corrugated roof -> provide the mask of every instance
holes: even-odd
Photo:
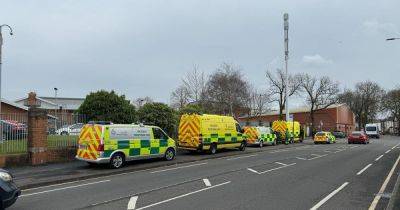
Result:
[[[20,105],[14,102],[7,100],[3,98],[2,97],[1,102],[9,105],[12,106],[22,109],[26,111],[29,109],[25,106]]]

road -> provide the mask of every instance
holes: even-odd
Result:
[[[358,144],[349,144],[343,139],[334,144],[321,144],[315,145],[311,142],[300,143],[293,147],[285,149],[267,150],[256,153],[238,155],[150,169],[62,184],[24,190],[22,196],[11,209],[193,209],[368,209],[373,202],[377,209],[384,209],[389,201],[388,196],[392,190],[400,167],[394,167],[400,156],[400,138],[386,136],[379,140],[372,139],[370,144],[366,145]]]

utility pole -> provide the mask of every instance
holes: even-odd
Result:
[[[288,33],[289,27],[289,23],[288,21],[289,17],[288,13],[284,13],[283,20],[284,18],[284,36],[285,54],[285,108],[286,114],[285,112],[286,117],[286,121],[289,121],[290,118],[289,113],[289,106],[288,83],[288,66],[289,52],[288,43],[289,45]]]
[[[55,122],[54,127],[55,125],[54,129],[56,132],[57,128],[57,114],[56,116],[58,107],[57,94],[58,88],[56,87],[54,88],[55,94],[55,105],[56,103],[54,111]]]
[[[1,95],[1,88],[2,82],[1,84],[2,76],[1,78],[2,72],[2,49],[3,41],[2,32],[2,28],[5,27],[9,29],[9,34],[12,35],[13,35],[13,31],[11,27],[9,25],[3,24],[4,25],[0,25],[0,122],[2,118],[1,108],[1,104],[2,100]],[[3,139],[3,129],[1,125],[0,127],[0,141],[4,140]]]

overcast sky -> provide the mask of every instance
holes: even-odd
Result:
[[[377,82],[387,89],[399,85],[400,71],[400,41],[385,42],[386,38],[400,36],[400,0],[290,0],[269,1],[261,0],[127,0],[123,1],[77,0],[72,1],[2,0],[0,4],[0,24],[8,23],[14,28],[15,35],[11,37],[4,33],[2,94],[4,98],[11,100],[26,96],[28,91],[35,91],[42,96],[54,96],[53,87],[59,88],[59,96],[72,97],[83,97],[88,93],[99,89],[114,90],[125,95],[130,99],[149,96],[155,100],[169,103],[171,91],[178,86],[182,77],[195,64],[208,74],[214,71],[223,61],[241,66],[246,77],[255,87],[260,88],[266,85],[265,72],[267,68],[274,69],[283,67],[283,12],[289,12],[290,55],[289,72],[306,72],[317,75],[327,75],[340,82],[342,88],[351,87],[358,81],[369,79]]]

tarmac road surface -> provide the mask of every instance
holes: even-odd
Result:
[[[149,169],[61,184],[47,186],[24,190],[17,203],[9,209],[169,209],[301,209],[367,209],[371,207],[378,209],[384,209],[387,205],[399,170],[400,144],[400,137],[385,136],[380,139],[371,139],[371,144],[348,144],[344,138],[333,144],[313,144],[311,140],[306,143],[298,143],[294,147],[272,150],[266,150],[261,152],[224,157]]]

